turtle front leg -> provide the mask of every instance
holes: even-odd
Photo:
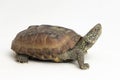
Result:
[[[17,54],[16,57],[16,61],[22,63],[27,63],[28,61],[28,56],[26,55],[21,54]]]
[[[78,63],[80,67],[80,68],[84,70],[89,68],[89,64],[88,63],[84,63],[84,55],[85,53],[80,51],[78,54],[78,58],[76,59],[78,59]]]

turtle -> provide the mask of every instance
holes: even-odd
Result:
[[[89,68],[89,64],[84,62],[84,57],[87,52],[87,50],[93,46],[93,45],[97,40],[101,34],[102,28],[100,23],[98,23],[84,36],[82,36],[76,33],[74,30],[59,26],[53,25],[49,25],[45,24],[41,25],[32,25],[30,26],[26,29],[18,33],[12,42],[11,48],[16,54],[16,61],[20,62],[21,63],[26,63],[31,58],[46,61],[51,61],[61,63],[59,62],[72,61],[76,61],[77,59],[80,68],[83,69],[87,69]]]

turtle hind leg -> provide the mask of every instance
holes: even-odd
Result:
[[[28,61],[28,56],[26,55],[21,54],[17,54],[16,57],[16,61],[22,63],[27,63]]]

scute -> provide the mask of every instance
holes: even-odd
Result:
[[[40,25],[34,25],[32,26],[31,26],[27,29],[18,33],[16,37],[15,38],[12,43],[12,47],[11,48],[17,53],[22,54],[26,54],[30,56],[33,56],[37,58],[41,57],[41,55],[44,55],[44,59],[48,58],[50,56],[54,57],[59,54],[61,54],[65,52],[70,49],[72,49],[81,37],[80,35],[76,34],[73,30],[65,28],[59,26],[43,25],[38,26]]]

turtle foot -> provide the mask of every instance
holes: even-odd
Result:
[[[22,63],[27,63],[28,61],[28,57],[25,55],[21,55],[17,54],[16,57],[16,61]]]

